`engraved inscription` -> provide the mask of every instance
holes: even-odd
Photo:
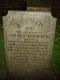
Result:
[[[54,35],[55,27],[56,19],[51,16],[51,13],[43,12],[15,12],[17,13],[10,11],[7,16],[4,17],[4,25],[5,41],[5,48],[7,61],[8,67],[11,72],[18,72],[18,74],[24,74],[24,72],[27,72],[28,73],[35,70],[39,70],[41,71],[42,69],[46,70],[48,69],[50,65],[50,61],[52,53],[52,47]]]

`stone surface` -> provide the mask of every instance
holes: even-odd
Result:
[[[4,22],[4,30],[5,46],[5,52],[6,56],[7,68],[8,72],[10,75],[14,75],[15,77],[15,75],[23,77],[26,75],[36,75],[41,73],[39,72],[47,73],[50,68],[50,64],[52,53],[53,44],[54,36],[55,31],[56,19],[52,17],[50,12],[37,12],[21,11],[9,11],[7,16],[6,16],[3,18]]]

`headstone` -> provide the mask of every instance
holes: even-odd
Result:
[[[4,31],[5,47],[6,60],[7,66],[7,70],[9,75],[12,76],[17,76],[21,78],[24,77],[24,78],[27,77],[31,79],[32,78],[27,76],[38,76],[38,75],[40,76],[41,71],[43,75],[44,73],[49,71],[51,62],[52,52],[53,45],[54,35],[55,31],[56,19],[52,17],[50,12],[35,12],[31,11],[33,12],[25,11],[9,11],[7,16],[6,16],[3,18],[4,22]]]

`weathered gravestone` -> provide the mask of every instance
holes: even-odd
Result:
[[[5,46],[5,52],[6,56],[7,68],[8,74],[11,76],[16,76],[22,78],[26,78],[31,80],[32,76],[34,79],[36,76],[40,76],[40,73],[44,74],[44,73],[49,71],[50,70],[50,66],[52,54],[53,43],[55,30],[56,20],[56,19],[52,17],[50,12],[35,12],[31,11],[33,12],[25,11],[9,11],[7,16],[6,16],[3,18],[4,22],[4,30]]]

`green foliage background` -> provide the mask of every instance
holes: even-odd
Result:
[[[53,71],[57,74],[58,73],[60,73],[60,20],[57,20],[56,27],[55,37],[54,42],[54,47],[53,51],[52,64]]]

